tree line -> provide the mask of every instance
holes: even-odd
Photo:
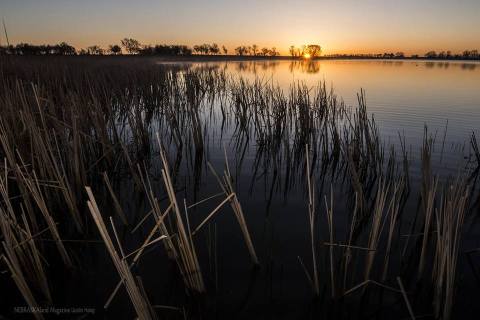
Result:
[[[442,51],[437,53],[436,51],[430,51],[425,54],[426,59],[427,58],[434,59],[480,59],[480,55],[478,50],[466,50],[459,54],[454,54],[453,55],[451,51]]]
[[[237,47],[231,52],[224,46],[220,46],[215,43],[210,44],[206,43],[197,45],[190,47],[186,45],[171,45],[165,44],[147,45],[141,44],[138,40],[131,38],[124,38],[117,44],[110,45],[106,48],[95,45],[84,48],[78,50],[70,44],[63,42],[53,45],[35,45],[26,43],[22,43],[15,45],[0,46],[0,55],[119,55],[123,54],[144,55],[183,56],[198,55],[224,55],[253,56],[279,56],[280,54],[275,47],[271,48],[261,47],[255,44],[251,45],[242,45]],[[466,50],[461,53],[454,54],[450,51],[428,51],[424,56],[414,55],[408,56],[412,58],[447,59],[461,59],[476,60],[480,59],[480,55],[478,50]],[[290,56],[297,57],[316,58],[322,54],[322,49],[320,45],[314,44],[309,44],[298,47],[290,46],[289,51]],[[387,52],[375,54],[331,54],[326,57],[351,58],[372,58],[395,59],[408,57],[402,52]]]
[[[396,59],[409,58],[413,59],[422,58],[433,59],[464,60],[480,60],[480,55],[478,50],[466,50],[461,53],[454,54],[450,51],[441,51],[437,53],[436,51],[430,51],[426,53],[422,56],[417,54],[413,54],[409,56],[405,55],[403,52],[389,53],[389,52],[373,54],[331,54],[326,57],[333,58],[345,58],[384,59]]]
[[[147,45],[141,44],[138,40],[131,38],[124,38],[117,44],[113,44],[104,49],[98,45],[93,45],[79,50],[65,42],[54,45],[35,45],[26,43],[22,43],[15,45],[0,46],[0,54],[7,55],[120,55],[124,53],[134,55],[158,55],[187,56],[195,54],[200,55],[229,55],[229,50],[224,46],[220,47],[217,43],[209,44],[205,43],[191,47],[184,45],[171,45],[165,44]],[[240,46],[234,49],[233,54],[241,56],[247,55],[260,56],[278,56],[279,54],[275,47],[271,48],[264,47],[260,49],[256,44],[249,46]]]
[[[292,57],[306,57],[313,58],[318,57],[321,55],[322,51],[321,46],[316,44],[310,44],[308,45],[304,45],[298,48],[294,46],[293,45],[289,47],[289,52]]]
[[[75,48],[65,42],[60,43],[55,45],[34,45],[26,43],[21,43],[16,45],[0,46],[0,54],[21,55],[74,55],[78,53]]]

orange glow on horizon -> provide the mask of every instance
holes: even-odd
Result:
[[[312,56],[308,53],[305,53],[303,57],[306,59],[310,59],[311,57]]]

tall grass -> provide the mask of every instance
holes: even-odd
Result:
[[[400,136],[401,153],[382,140],[375,118],[367,113],[366,92],[360,91],[356,108],[348,107],[323,82],[313,88],[294,82],[287,91],[262,80],[249,81],[234,77],[217,68],[163,67],[146,60],[98,60],[80,59],[24,60],[19,56],[0,61],[0,153],[2,164],[0,218],[2,237],[1,257],[22,297],[32,307],[54,303],[55,280],[43,257],[62,264],[67,271],[75,275],[76,251],[67,244],[69,239],[100,237],[120,278],[104,306],[108,308],[124,286],[138,319],[156,318],[155,304],[165,306],[161,300],[151,304],[148,296],[156,297],[134,274],[141,258],[149,250],[162,251],[175,266],[189,299],[198,299],[218,289],[217,229],[221,230],[222,224],[215,224],[215,243],[208,246],[209,257],[215,248],[215,283],[203,272],[205,260],[200,239],[219,213],[227,210],[233,213],[252,263],[264,267],[265,255],[249,222],[261,211],[251,210],[240,177],[245,162],[251,161],[251,190],[261,178],[269,185],[268,207],[272,204],[275,192],[287,199],[291,190],[305,189],[307,251],[311,259],[311,272],[298,256],[318,301],[329,288],[330,300],[339,306],[353,299],[359,304],[377,303],[377,298],[393,294],[407,303],[398,307],[410,316],[420,307],[440,318],[447,319],[454,313],[456,274],[462,243],[464,221],[472,209],[469,182],[477,180],[479,157],[475,135],[471,136],[471,146],[478,165],[460,172],[471,176],[450,182],[436,174],[432,155],[435,142],[426,131],[421,154],[421,180],[411,179],[412,162],[405,139]],[[223,173],[217,174],[211,151],[219,149],[220,141],[229,143],[223,147]],[[202,181],[216,181],[220,192],[200,199]],[[412,199],[419,201],[413,223],[405,204]],[[131,249],[135,236],[141,243],[128,254],[124,250],[123,240]],[[122,234],[115,226],[119,221],[128,233]],[[293,213],[290,219],[302,219],[305,215]],[[45,245],[47,241],[55,243],[54,252]],[[233,153],[233,164],[227,157]],[[159,258],[158,264],[169,264]]]

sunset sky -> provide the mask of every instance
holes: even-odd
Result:
[[[333,1],[311,0],[236,0],[186,0],[180,1],[146,0],[1,0],[0,5],[0,16],[5,19],[11,43],[27,42],[38,44],[65,41],[79,48],[97,44],[103,46],[114,43],[119,43],[121,38],[132,37],[145,44],[166,43],[190,45],[215,42],[232,50],[235,46],[256,44],[260,46],[275,47],[283,54],[287,54],[289,46],[316,43],[321,45],[325,54],[336,53],[366,53],[403,51],[408,54],[422,54],[429,50],[448,50],[459,52],[465,49],[480,49],[480,0],[343,0]],[[0,43],[5,44],[5,38],[2,30]]]

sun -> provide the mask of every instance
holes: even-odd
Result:
[[[308,53],[306,53],[302,56],[306,59],[310,59],[311,57],[312,56]]]

